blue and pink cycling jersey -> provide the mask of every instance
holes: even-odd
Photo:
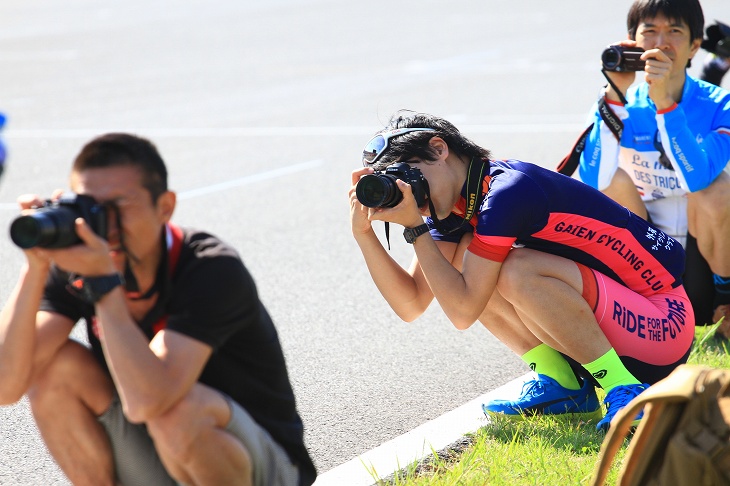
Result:
[[[687,231],[686,194],[706,188],[727,166],[730,159],[730,92],[711,84],[687,76],[680,102],[667,110],[658,112],[648,93],[648,84],[642,83],[628,90],[626,106],[617,103],[609,102],[611,108],[624,124],[620,143],[599,115],[596,104],[592,116],[593,128],[586,140],[577,176],[580,180],[597,189],[604,190],[610,183],[618,167],[626,171],[633,180],[655,225],[659,228],[683,242]]]
[[[427,219],[434,240],[458,242],[464,233],[474,231],[474,238],[468,248],[471,252],[494,261],[503,261],[512,247],[526,247],[565,257],[602,273],[644,296],[679,286],[684,269],[684,249],[675,240],[599,192],[574,179],[529,163],[512,160],[508,161],[492,161],[489,173],[483,183],[483,199],[479,210],[467,226],[442,236],[435,228],[431,219]],[[463,220],[463,216],[453,213],[442,222],[449,227],[457,227]],[[463,210],[465,191],[457,207]]]
[[[445,235],[436,228],[431,218],[427,219],[433,239],[457,243],[468,233],[474,233],[467,250],[481,257],[498,262],[504,261],[511,251],[528,248],[563,257],[577,263],[583,279],[583,296],[593,311],[599,325],[629,370],[639,379],[652,383],[665,376],[678,364],[685,361],[694,336],[694,317],[681,280],[684,269],[685,255],[683,247],[674,239],[598,191],[577,180],[529,163],[510,160],[491,162],[489,173],[482,182],[482,193],[477,212],[468,223],[464,221],[466,188],[451,215],[440,222]]]

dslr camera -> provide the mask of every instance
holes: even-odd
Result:
[[[601,58],[603,64],[603,68],[607,71],[620,72],[629,72],[644,71],[646,62],[640,58],[645,50],[639,47],[629,47],[618,45],[610,45],[603,52]]]
[[[107,238],[108,224],[106,207],[98,203],[90,196],[68,193],[61,196],[58,200],[46,201],[44,205],[30,214],[20,216],[11,223],[10,234],[12,241],[19,247],[25,249],[36,247],[55,249],[69,247],[81,242],[75,230],[75,220],[81,217],[87,222],[94,232],[103,238]]]
[[[403,199],[403,195],[396,182],[399,178],[410,185],[418,207],[422,206],[426,203],[429,191],[428,183],[419,169],[412,167],[405,163],[401,162],[388,166],[385,170],[363,176],[359,181],[356,187],[356,196],[360,203],[367,207],[378,208],[393,208]]]

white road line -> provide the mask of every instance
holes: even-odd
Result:
[[[177,200],[185,200],[200,196],[222,191],[228,189],[282,176],[314,168],[318,166],[322,165],[323,161],[319,159],[287,166],[231,180],[224,182],[182,192],[177,194]]]
[[[275,178],[315,168],[323,164],[323,160],[319,159],[281,167],[276,169],[247,176],[211,185],[185,191],[177,193],[177,200],[185,200],[253,183]],[[0,203],[0,210],[8,210],[19,211],[18,203]]]
[[[116,132],[138,133],[150,138],[227,138],[250,137],[283,136],[331,136],[372,134],[378,130],[378,126],[362,127],[331,126],[283,127],[236,127],[168,128],[121,127],[108,128],[48,129],[16,129],[9,125],[3,134],[7,140],[18,139],[87,139],[103,133]],[[494,134],[564,133],[577,133],[586,127],[583,123],[524,123],[506,122],[504,123],[474,124],[463,124],[458,128],[465,133]]]
[[[376,482],[369,471],[374,470],[379,480],[431,454],[433,450],[440,451],[455,442],[468,433],[476,431],[487,423],[481,409],[482,404],[496,398],[504,398],[518,395],[524,381],[535,377],[532,373],[528,373],[455,409],[404,434],[356,457],[345,463],[319,475],[313,486],[371,486]]]

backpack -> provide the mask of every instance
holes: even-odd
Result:
[[[597,465],[593,475],[592,486],[603,486],[616,453],[623,443],[635,416],[644,406],[644,415],[632,438],[622,465],[617,484],[622,486],[687,485],[697,486],[730,485],[730,370],[718,369],[694,365],[680,365],[669,376],[653,385],[634,399],[616,415],[602,444]]]

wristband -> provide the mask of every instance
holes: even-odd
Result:
[[[407,243],[412,244],[414,243],[418,236],[427,233],[429,229],[428,225],[425,223],[413,228],[405,228],[403,234],[404,237]]]

